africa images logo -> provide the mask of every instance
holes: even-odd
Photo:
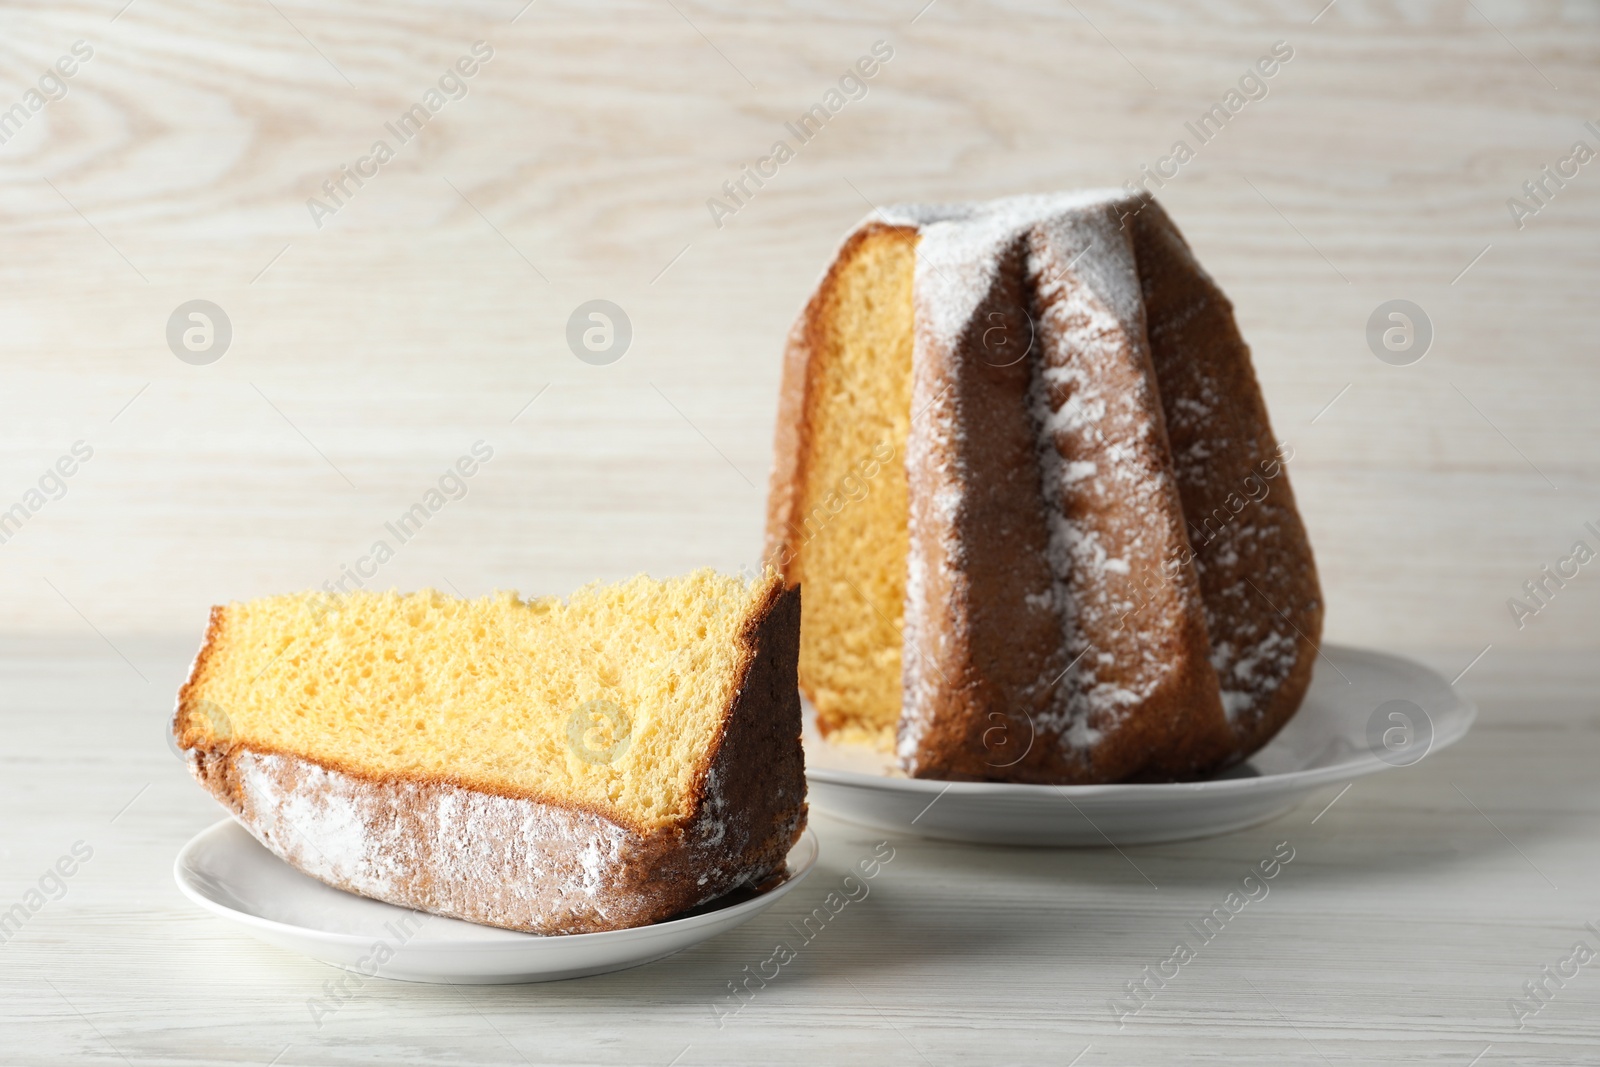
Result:
[[[169,348],[178,359],[191,365],[202,366],[214,363],[226,353],[232,341],[232,322],[223,308],[211,301],[196,298],[180,305],[170,314],[166,328],[166,338]]]
[[[623,755],[630,747],[633,728],[632,719],[622,707],[610,699],[598,698],[586,702],[574,708],[568,720],[567,735],[570,750],[581,760],[592,765],[610,764]]]

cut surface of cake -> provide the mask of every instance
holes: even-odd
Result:
[[[1229,303],[1155,201],[1118,192],[1087,192],[969,204],[900,206],[876,213],[848,236],[791,332],[786,355],[767,528],[767,556],[806,593],[799,677],[825,737],[893,749],[907,774],[932,778],[1078,783],[1201,778],[1247,756],[1271,738],[1296,710],[1309,684],[1323,613],[1314,565],[1285,471],[1293,450],[1277,441]]]
[[[180,694],[172,730],[193,774],[256,838],[296,868],[339,888],[423,911],[544,934],[600,931],[652,923],[778,873],[805,824],[806,804],[796,673],[801,597],[771,572],[750,582],[702,571],[663,583],[644,578],[584,588],[566,599],[521,599],[509,592],[467,601],[432,592],[281,595],[214,608],[204,645]]]

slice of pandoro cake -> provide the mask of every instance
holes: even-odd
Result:
[[[171,728],[193,774],[258,840],[294,867],[337,888],[432,913],[541,934],[591,932],[651,924],[779,872],[807,819],[796,678],[801,598],[772,571],[749,582],[704,570],[663,582],[645,577],[583,588],[569,598],[522,599],[510,593],[466,601],[435,592],[284,595],[215,607],[201,651],[181,692]]]

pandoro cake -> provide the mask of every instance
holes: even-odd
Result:
[[[1200,779],[1255,752],[1296,712],[1309,684],[1324,612],[1314,562],[1286,472],[1293,448],[1276,440],[1232,307],[1158,203],[1112,190],[947,205],[899,205],[874,214],[848,235],[789,334],[783,377],[767,523],[767,554],[789,583],[805,587],[799,678],[827,738],[891,750],[910,776],[1051,783]]]
[[[750,582],[701,570],[684,578],[588,586],[567,598],[521,599],[510,593],[466,601],[435,592],[278,595],[214,608],[205,641],[178,699],[172,730],[195,778],[265,846],[303,872],[338,888],[422,911],[538,934],[594,932],[653,923],[780,872],[807,819],[796,680],[801,596],[771,572]]]

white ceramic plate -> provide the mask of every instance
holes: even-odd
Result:
[[[623,930],[558,936],[533,935],[429,915],[337,890],[297,871],[269,851],[231,818],[203,830],[180,851],[174,871],[179,889],[195,903],[262,940],[363,975],[409,981],[484,984],[548,981],[599,974],[652,962],[734,928],[771,907],[809,874],[820,850],[815,835],[808,829],[790,853],[784,881],[758,894],[741,890],[685,915],[653,925]]]
[[[1396,766],[1408,766],[1464,737],[1477,713],[1440,675],[1413,661],[1373,651],[1324,644],[1306,701],[1280,734],[1244,764],[1213,780],[1192,783],[1056,786],[907,779],[892,772],[889,758],[861,748],[828,745],[808,721],[805,742],[811,806],[836,817],[887,831],[978,843],[1073,846],[1171,841],[1223,833],[1262,822],[1295,806],[1313,790]]]

